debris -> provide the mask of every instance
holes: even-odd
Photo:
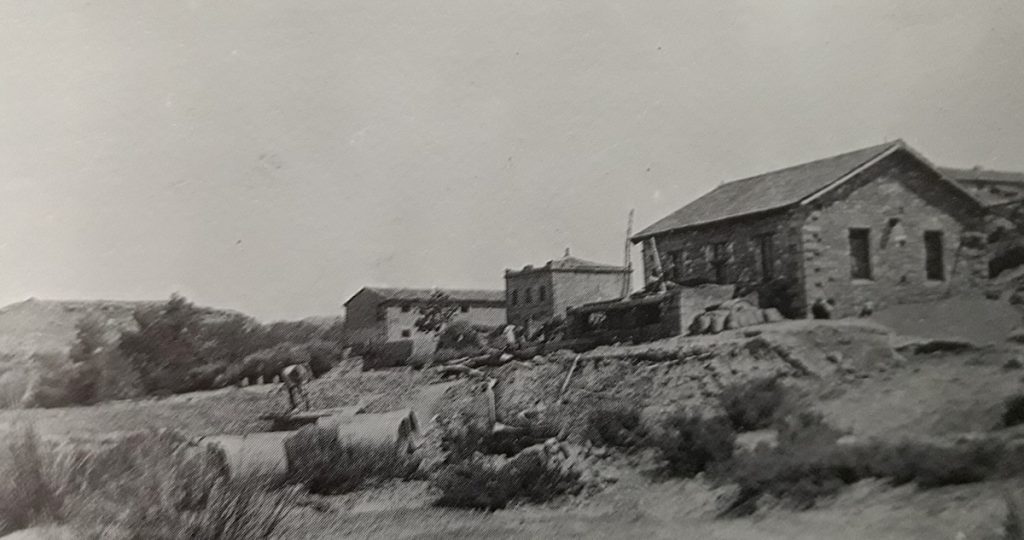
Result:
[[[561,388],[559,395],[560,396],[564,395],[572,376],[576,369],[580,359],[581,355],[577,354],[567,375]]]

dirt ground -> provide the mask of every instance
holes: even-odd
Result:
[[[652,409],[700,402],[731,381],[778,372],[808,392],[815,405],[834,424],[864,438],[950,437],[966,432],[991,429],[998,421],[1005,398],[1024,389],[1024,369],[1008,367],[1009,359],[1024,359],[1024,350],[1008,344],[926,354],[899,355],[887,345],[891,336],[871,321],[794,322],[690,340],[673,340],[640,346],[601,348],[584,356],[561,394],[575,355],[521,362],[496,370],[499,415],[509,415],[542,401],[562,415],[581,417],[588,407],[604,399],[633,400]],[[647,475],[648,462],[614,462],[619,478],[596,493],[538,506],[521,506],[491,513],[432,508],[434,497],[426,481],[391,481],[340,497],[309,497],[286,522],[286,538],[552,538],[879,539],[999,538],[1005,511],[1003,490],[1024,488],[1013,482],[992,482],[924,490],[872,481],[855,484],[812,510],[801,512],[769,508],[747,518],[717,519],[718,497],[730,488],[709,486],[704,481],[656,481]],[[32,422],[41,433],[52,436],[88,435],[153,428],[175,428],[194,435],[261,432],[268,428],[258,415],[285,408],[285,398],[272,384],[155,399],[117,402],[88,407],[0,412],[0,427]],[[428,430],[430,417],[478,405],[480,383],[463,380],[442,382],[413,371],[395,370],[365,373],[349,368],[330,373],[310,387],[315,407],[361,404],[370,412],[412,407]]]

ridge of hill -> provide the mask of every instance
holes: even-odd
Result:
[[[126,301],[122,300],[60,300],[38,299],[33,297],[21,302],[14,303],[0,308],[0,364],[26,360],[36,353],[48,353],[67,354],[74,341],[78,322],[89,316],[100,318],[112,334],[132,329],[135,325],[133,314],[137,308],[161,305],[165,300]],[[239,312],[205,307],[197,307],[210,318],[229,317],[249,317]]]

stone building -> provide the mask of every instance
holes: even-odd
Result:
[[[418,331],[414,324],[419,315],[418,308],[427,302],[436,290],[424,289],[364,287],[345,303],[345,333],[349,345],[392,342],[404,340],[427,340],[433,338]],[[500,290],[439,289],[450,297],[451,302],[459,308],[456,319],[466,320],[473,325],[492,328],[500,326],[505,322],[505,292]]]
[[[833,299],[838,316],[855,315],[869,302],[878,308],[889,303],[924,301],[979,287],[987,277],[987,264],[983,229],[986,212],[981,202],[902,141],[895,141],[724,184],[633,236],[633,241],[644,245],[645,274],[656,251],[668,276],[681,283],[711,282],[737,285],[737,295],[757,294],[762,307],[777,307],[789,316],[805,316],[815,300]]]
[[[958,183],[988,207],[1024,201],[1024,173],[1004,171],[997,171],[976,167],[969,169],[960,169],[943,167],[938,169],[948,178]]]
[[[583,260],[570,255],[568,250],[563,258],[552,260],[539,267],[527,266],[519,270],[505,270],[506,288],[505,296],[508,323],[523,326],[527,325],[528,321],[543,322],[557,316],[564,317],[568,307],[590,302],[621,298],[624,293],[624,286],[629,272],[626,268]]]

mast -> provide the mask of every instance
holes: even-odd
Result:
[[[625,298],[629,295],[632,287],[631,282],[632,273],[631,250],[631,241],[634,213],[634,209],[630,209],[628,216],[628,220],[624,248],[624,266],[626,270],[623,282],[623,287],[621,297]]]

